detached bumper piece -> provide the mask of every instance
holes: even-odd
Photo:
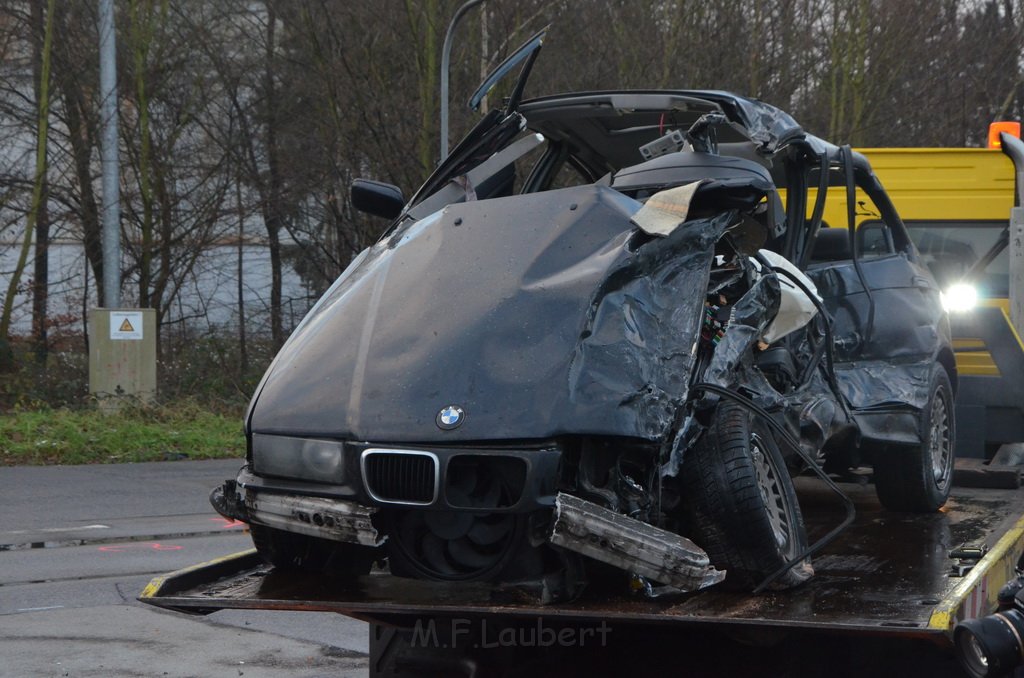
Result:
[[[282,530],[335,541],[372,546],[378,546],[384,543],[385,539],[372,524],[371,517],[377,509],[341,500],[313,497],[302,497],[270,493],[256,493],[249,490],[246,494],[247,513],[253,522]]]
[[[225,480],[222,485],[214,488],[209,495],[209,500],[214,509],[222,516],[230,520],[235,520],[248,523],[249,519],[245,505],[239,494],[236,480]]]
[[[727,574],[712,567],[706,552],[689,539],[617,513],[582,499],[559,492],[556,498],[555,519],[549,541],[556,545],[660,583],[670,585],[684,591],[694,591],[722,582]]]

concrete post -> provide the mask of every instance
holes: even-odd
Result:
[[[102,411],[114,411],[126,404],[150,404],[154,401],[157,389],[156,368],[156,312],[152,309],[102,309],[92,309],[89,314],[89,389]]]

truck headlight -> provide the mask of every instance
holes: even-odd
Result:
[[[949,312],[964,312],[969,311],[977,306],[978,298],[977,289],[972,285],[965,283],[957,283],[950,286],[946,291],[941,294],[942,302],[945,309]]]
[[[258,474],[306,480],[325,483],[340,484],[345,481],[345,451],[343,442],[331,440],[268,435],[255,433],[252,440],[253,460],[253,471]]]

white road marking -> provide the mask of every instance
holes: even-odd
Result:
[[[36,607],[28,608],[22,608],[15,610],[18,612],[45,611],[46,610],[60,609],[65,607],[62,605],[55,605],[53,606]]]
[[[17,530],[4,533],[5,534],[27,534],[43,532],[43,533],[60,532],[70,532],[82,530],[99,529],[110,529],[110,526],[99,524],[91,525],[77,527],[45,528],[33,530]]]

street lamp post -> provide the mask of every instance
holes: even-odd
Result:
[[[449,149],[449,82],[450,56],[455,27],[469,10],[486,0],[468,0],[455,13],[448,27],[444,41],[442,51],[440,89],[440,112],[441,122],[440,161],[443,162],[447,158]]]

